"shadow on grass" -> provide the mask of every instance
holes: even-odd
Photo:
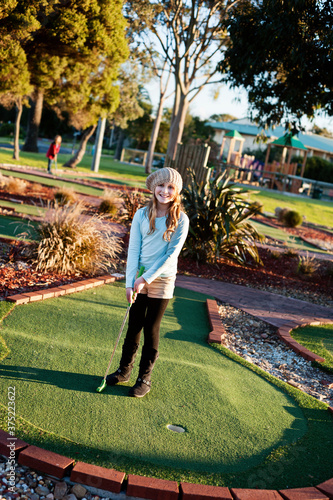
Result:
[[[90,393],[95,393],[97,388],[103,380],[103,376],[97,376],[65,371],[51,370],[29,367],[10,365],[2,366],[0,368],[0,378],[9,378],[11,381],[20,380],[28,381],[30,383],[45,384],[55,386],[66,390]],[[108,387],[100,394],[104,394],[118,396],[128,396],[128,386]]]

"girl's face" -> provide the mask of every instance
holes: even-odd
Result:
[[[165,182],[166,183],[162,183],[155,187],[155,193],[154,193],[156,198],[159,203],[164,205],[169,203],[172,202],[176,194],[176,190],[175,186],[171,183]]]

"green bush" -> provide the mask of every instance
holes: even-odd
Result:
[[[282,220],[282,221],[286,226],[291,227],[296,227],[302,224],[303,220],[303,219],[300,213],[296,211],[292,210],[287,210],[287,211],[283,213]]]
[[[308,157],[306,164],[304,173],[304,177],[311,179],[331,183],[333,183],[333,163],[329,161],[319,157],[314,156],[309,158]]]
[[[225,172],[221,175],[205,183],[198,184],[192,171],[191,182],[183,191],[183,202],[185,210],[190,220],[189,234],[184,246],[184,255],[189,255],[200,261],[215,261],[222,256],[245,265],[248,255],[257,263],[261,263],[255,242],[263,239],[248,221],[252,216],[260,211],[261,207],[245,200],[243,196],[247,192],[230,184]]]

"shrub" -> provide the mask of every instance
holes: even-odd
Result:
[[[302,216],[296,211],[292,210],[288,210],[283,214],[282,221],[286,226],[290,227],[294,227],[298,226],[302,224],[303,220]]]
[[[124,209],[123,218],[124,222],[131,223],[132,219],[133,219],[134,215],[138,209],[146,205],[146,197],[142,193],[138,191],[126,190],[121,195],[124,205]]]
[[[229,184],[229,179],[225,173],[210,180],[206,183],[198,184],[192,171],[191,176],[191,182],[183,192],[184,208],[190,220],[189,234],[184,246],[184,255],[189,255],[200,261],[215,261],[221,256],[237,261],[242,264],[246,263],[247,254],[257,263],[261,263],[255,241],[264,239],[248,221],[253,215],[259,212],[259,207],[245,200],[242,196],[248,192]]]
[[[103,195],[103,199],[99,207],[99,212],[105,214],[115,215],[116,214],[118,209],[117,206],[115,199],[114,193],[110,190],[105,190]]]
[[[285,214],[290,210],[287,208],[276,207],[275,210],[275,215],[277,218],[279,222],[283,222],[283,218]]]
[[[310,179],[331,183],[333,183],[333,163],[320,157],[314,156],[307,159],[306,165],[304,173],[304,177]]]
[[[299,256],[299,260],[298,264],[297,271],[298,274],[309,275],[313,274],[318,268],[319,267],[317,262],[315,262],[314,256],[310,257],[309,256],[309,255],[307,251],[306,256]]]
[[[15,177],[9,177],[6,183],[6,187],[9,193],[18,194],[23,194],[25,191],[27,187],[27,182],[22,179]]]
[[[78,197],[76,192],[75,192],[73,188],[71,188],[63,186],[58,189],[55,193],[54,198],[57,203],[59,206],[63,206],[69,204],[73,204],[77,202],[78,201]]]
[[[48,212],[48,216],[36,227],[37,239],[28,248],[28,255],[33,261],[37,270],[58,272],[66,274],[77,272],[83,272],[89,274],[115,267],[116,259],[121,250],[120,240],[110,232],[100,216],[82,217],[82,205],[78,203],[73,205],[67,205],[63,207],[56,205],[54,210]]]

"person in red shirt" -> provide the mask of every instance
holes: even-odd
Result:
[[[53,161],[57,161],[57,155],[60,149],[62,139],[60,135],[57,135],[54,140],[51,144],[46,154],[46,156],[48,159],[48,166],[47,170],[51,175],[51,168]]]

